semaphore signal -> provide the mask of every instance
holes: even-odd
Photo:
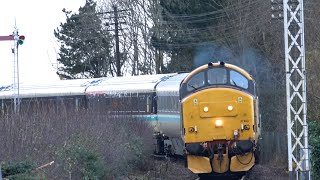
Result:
[[[12,35],[8,35],[10,36],[0,36],[0,41],[7,41],[14,40],[14,36]]]
[[[19,71],[18,50],[18,46],[23,44],[25,39],[25,36],[23,35],[19,35],[18,32],[17,28],[15,26],[15,29],[12,35],[4,36],[0,36],[0,41],[14,41],[14,47],[11,49],[13,54],[14,54],[14,62],[13,76],[14,94],[14,111],[15,113],[19,112],[19,101],[20,103],[19,96]]]
[[[0,36],[0,41],[10,41],[17,40],[17,45],[22,45],[24,43],[25,37],[24,35],[19,36],[17,33],[16,35],[14,31],[13,35],[4,36]]]
[[[22,45],[24,43],[25,37],[26,36],[22,35],[18,37],[17,45],[18,43],[18,45]]]

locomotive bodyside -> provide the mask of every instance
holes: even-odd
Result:
[[[256,146],[260,132],[259,127],[258,104],[254,81],[248,73],[238,67],[229,64],[219,63],[210,63],[196,69],[185,78],[181,85],[180,94],[182,109],[182,135],[185,145],[185,151],[187,159],[187,167],[194,173],[199,174],[218,173],[218,174],[249,171],[255,165],[256,151]]]

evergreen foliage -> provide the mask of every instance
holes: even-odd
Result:
[[[41,179],[40,176],[39,176],[34,172],[33,171],[35,167],[34,166],[32,163],[25,161],[21,161],[23,162],[7,162],[2,164],[1,167],[2,176],[9,179],[16,180],[39,179]]]
[[[80,179],[103,179],[106,173],[105,166],[103,159],[96,149],[96,145],[92,143],[92,141],[84,136],[78,135],[74,135],[70,140],[66,142],[64,147],[57,152],[58,158],[59,156],[61,160],[61,164],[63,164],[66,166],[64,168],[70,173],[73,178]]]
[[[217,1],[205,0],[200,2],[196,0],[188,0],[184,1],[176,0],[160,0],[161,15],[163,23],[157,27],[153,27],[153,35],[151,39],[151,43],[156,49],[160,49],[168,53],[171,58],[171,60],[167,66],[162,68],[164,72],[191,71],[194,68],[193,63],[193,58],[195,55],[197,46],[205,42],[214,41],[215,37],[211,33],[211,27],[218,24],[218,16],[221,16],[220,11],[223,7],[224,1],[219,0]],[[160,33],[155,33],[156,28],[160,28]]]
[[[320,179],[320,121],[310,121],[309,124],[310,138],[309,136],[310,143],[309,143],[312,148],[311,149],[311,155],[312,171],[312,178],[315,179]]]
[[[60,24],[60,28],[54,29],[54,34],[61,44],[58,61],[64,66],[59,67],[57,74],[66,79],[79,78],[90,78],[88,77],[96,78],[104,76],[107,76],[113,60],[111,54],[111,37],[108,31],[104,29],[101,20],[96,12],[96,3],[92,0],[87,0],[84,6],[79,8],[79,14],[71,14],[71,11],[63,10],[66,16],[66,22]]]

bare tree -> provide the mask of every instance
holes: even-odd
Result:
[[[155,67],[155,52],[153,48],[150,43],[150,30],[153,26],[153,22],[152,16],[154,15],[151,11],[154,5],[154,0],[111,0],[113,1],[100,0],[99,4],[101,8],[101,12],[105,12],[105,16],[111,20],[114,18],[111,12],[113,11],[112,7],[116,6],[119,11],[119,30],[120,28],[119,35],[121,53],[121,69],[124,74],[138,75],[139,74],[152,74],[156,72]],[[109,27],[110,30],[114,29],[114,27]]]

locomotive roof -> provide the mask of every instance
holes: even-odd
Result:
[[[171,74],[165,74],[145,75],[133,76],[115,77],[104,79],[98,84],[91,86],[89,86],[86,90],[86,94],[94,95],[101,94],[116,94],[137,93],[141,93],[154,92],[156,84],[174,75],[175,73]]]
[[[21,83],[19,86],[19,97],[22,98],[45,97],[60,96],[80,95],[84,95],[85,94],[85,90],[88,86],[99,82],[101,78],[97,78],[93,79],[82,79],[62,80],[50,81],[34,83]],[[0,99],[12,99],[17,91],[14,90],[14,85],[8,85],[6,86],[0,86]]]

